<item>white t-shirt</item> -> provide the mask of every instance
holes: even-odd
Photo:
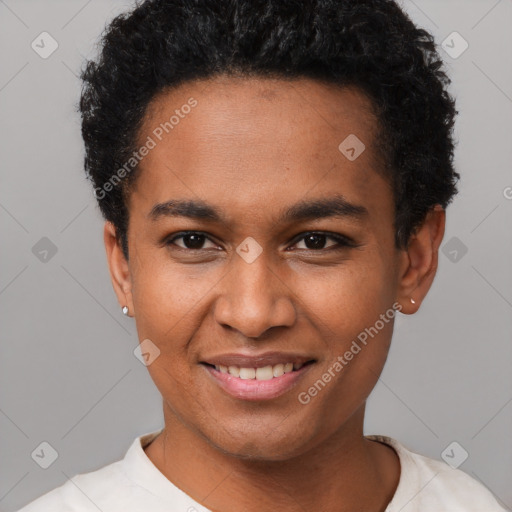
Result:
[[[150,443],[161,431],[156,431],[136,438],[123,459],[92,472],[77,475],[61,486],[36,499],[17,512],[112,512],[211,512],[177,487],[162,474],[145,454],[143,447]],[[393,498],[387,507],[385,512],[506,512],[488,490],[461,470],[451,468],[448,464],[411,452],[396,440],[385,436],[369,435],[365,438],[390,445],[398,454],[401,467],[399,483]]]

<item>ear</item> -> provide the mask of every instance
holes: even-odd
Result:
[[[131,276],[128,262],[124,256],[121,245],[116,236],[116,230],[114,226],[111,222],[107,221],[104,226],[104,241],[109,269],[110,274],[114,290],[119,301],[120,307],[128,306],[129,316],[134,316],[134,308],[131,291],[132,287]]]
[[[438,250],[444,235],[446,214],[441,205],[435,205],[427,214],[424,222],[411,236],[408,246],[403,252],[399,272],[398,295],[397,300],[402,306],[401,312],[407,314],[414,314],[419,308],[421,303],[432,285],[438,266]],[[415,303],[410,302],[412,298]]]

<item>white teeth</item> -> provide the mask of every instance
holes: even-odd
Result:
[[[239,378],[246,380],[250,379],[254,379],[256,376],[256,369],[252,368],[240,368],[240,371]]]
[[[228,370],[230,374],[236,377],[239,377],[240,373],[240,368],[235,366],[229,366]]]
[[[273,367],[273,376],[276,377],[282,376],[284,373],[284,365],[282,364],[278,364]]]
[[[264,367],[256,368],[243,368],[236,366],[215,365],[215,369],[223,373],[228,373],[233,376],[245,380],[249,380],[253,379],[260,380],[269,380],[273,378],[279,377],[286,373],[298,370],[305,365],[302,363],[288,363],[284,364],[280,363],[275,365],[268,365]]]
[[[271,365],[267,365],[269,366],[261,367],[256,369],[256,375],[255,375],[257,380],[269,380],[273,378],[273,369]]]

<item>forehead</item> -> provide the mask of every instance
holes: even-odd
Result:
[[[369,99],[359,90],[353,87],[339,88],[309,79],[289,80],[258,78],[238,78],[222,76],[212,79],[188,83],[157,95],[148,107],[139,135],[141,145],[150,138],[156,143],[140,165],[140,172],[134,191],[157,203],[176,197],[200,197],[220,204],[228,198],[231,205],[240,204],[255,211],[271,201],[281,203],[286,196],[293,203],[314,190],[315,197],[331,192],[356,195],[359,202],[372,192],[370,185],[378,178],[379,160],[373,149],[378,132],[378,122]]]
[[[316,141],[310,136],[316,134],[321,138],[333,136],[335,142],[341,133],[350,129],[360,134],[371,146],[370,138],[378,133],[378,122],[372,101],[359,89],[354,86],[339,87],[310,79],[289,80],[265,78],[239,78],[222,75],[211,79],[189,82],[175,89],[165,89],[155,96],[147,108],[141,135],[155,130],[159,123],[169,121],[173,113],[182,114],[173,123],[171,131],[180,131],[185,138],[190,136],[186,123],[180,123],[186,117],[192,117],[196,120],[192,130],[198,140],[218,134],[226,138],[236,138],[244,143],[240,136],[265,143],[265,135],[280,134],[286,141],[286,135],[298,135],[309,136],[312,143]],[[198,103],[190,116],[187,107],[185,116],[180,112],[192,98]]]

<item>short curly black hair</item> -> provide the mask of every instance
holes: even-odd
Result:
[[[137,165],[118,187],[111,178],[132,156],[147,107],[157,93],[193,80],[207,79],[222,74],[241,76],[276,77],[288,80],[308,78],[340,86],[356,86],[370,98],[378,120],[379,135],[375,150],[383,151],[386,170],[393,188],[395,205],[395,243],[398,248],[406,248],[411,235],[424,220],[428,211],[437,203],[446,208],[457,191],[456,184],[460,177],[453,167],[455,102],[447,89],[451,82],[445,72],[432,35],[417,27],[394,0],[147,0],[136,3],[132,11],[117,16],[106,29],[102,37],[100,54],[97,61],[87,61],[81,75],[83,84],[79,107],[82,117],[82,133],[85,144],[85,169],[94,186],[101,211],[105,219],[113,223],[124,254],[128,260],[127,230],[129,217],[127,195],[136,176]]]

